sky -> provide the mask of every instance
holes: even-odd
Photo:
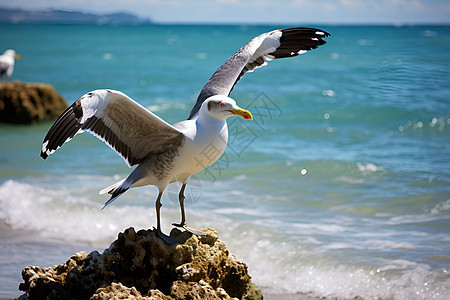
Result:
[[[22,8],[32,10],[58,9],[73,10],[103,14],[122,11],[135,14],[143,18],[148,18],[157,23],[227,23],[250,24],[384,24],[450,23],[450,0],[278,0],[153,0],[13,0],[0,0],[0,6],[12,8]]]

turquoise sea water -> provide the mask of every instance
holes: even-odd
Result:
[[[269,299],[306,294],[313,296],[343,298],[450,299],[450,27],[405,26],[401,27],[316,26],[331,33],[326,45],[295,58],[272,61],[269,65],[243,77],[231,95],[239,105],[253,111],[255,120],[229,119],[230,141],[224,156],[213,166],[193,178],[187,192],[187,217],[191,227],[214,227],[234,254],[248,264],[250,273]],[[0,217],[2,221],[0,247],[0,297],[17,297],[21,270],[28,264],[47,266],[63,262],[75,251],[104,250],[126,227],[149,228],[155,225],[154,203],[157,188],[145,187],[129,191],[105,210],[100,210],[107,197],[98,195],[98,191],[124,177],[130,172],[119,156],[91,135],[79,135],[43,162],[39,156],[42,140],[51,122],[31,126],[0,125]],[[87,92],[101,88],[121,90],[169,122],[174,123],[187,117],[199,91],[217,68],[240,47],[256,35],[277,28],[271,26],[124,26],[0,25],[2,48],[13,48],[22,56],[12,77],[21,81],[50,83],[71,103]],[[162,212],[163,228],[167,233],[179,217],[177,199],[178,188],[175,183],[165,192]]]

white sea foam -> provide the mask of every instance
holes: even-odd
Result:
[[[337,178],[339,180],[347,183],[354,184],[360,184],[364,183],[364,179],[360,178],[352,178],[345,176],[341,176]]]
[[[381,167],[374,165],[376,164],[370,163],[365,163],[357,162],[356,164],[358,169],[364,174],[370,173],[373,172],[383,171],[384,169]]]
[[[43,237],[74,242],[82,242],[105,245],[114,239],[120,231],[132,226],[137,229],[144,228],[151,228],[154,224],[154,207],[150,207],[117,205],[101,210],[101,204],[81,195],[76,193],[77,187],[68,188],[50,189],[13,180],[9,180],[0,185],[0,218],[15,230],[37,232]],[[173,213],[172,209],[167,213]]]
[[[367,249],[377,249],[381,250],[398,249],[398,248],[405,249],[413,249],[414,245],[410,243],[406,242],[395,242],[387,240],[375,239],[371,239],[373,240],[368,240],[364,242],[364,248]]]
[[[387,222],[391,225],[409,224],[430,222],[440,220],[447,220],[448,216],[444,214],[436,214],[430,213],[432,214],[424,214],[406,215],[394,216],[390,218]]]
[[[387,261],[379,265],[362,265],[334,262],[325,255],[316,255],[314,248],[309,249],[300,243],[294,244],[288,241],[276,242],[265,239],[256,240],[253,249],[246,254],[244,259],[249,266],[250,271],[256,284],[260,286],[266,294],[307,294],[311,296],[345,299],[351,299],[358,296],[367,299],[448,299],[450,283],[450,277],[446,269],[440,269],[432,270],[428,265],[411,262],[404,260],[397,260]],[[338,251],[344,249],[350,245],[340,244],[334,244],[329,248]],[[252,234],[258,234],[254,232],[248,235],[251,239]]]
[[[449,210],[450,210],[450,199],[449,199],[445,201],[436,205],[436,206],[432,208],[430,212],[432,215],[436,215],[441,213],[446,212]]]
[[[320,232],[324,232],[335,233],[342,232],[346,231],[346,228],[342,226],[334,224],[315,224],[299,223],[298,223],[290,225],[296,228],[301,229],[314,230]]]

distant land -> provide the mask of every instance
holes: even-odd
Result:
[[[133,14],[121,12],[101,15],[91,13],[87,13],[79,11],[51,10],[32,11],[20,9],[12,9],[0,7],[0,23],[21,24],[100,24],[98,25],[105,24],[119,25],[128,24],[148,24],[153,23],[148,19],[142,19]]]

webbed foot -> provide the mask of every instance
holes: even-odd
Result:
[[[191,228],[189,227],[185,224],[179,223],[181,224],[172,223],[172,225],[178,227],[182,228],[187,231],[198,236],[206,236],[206,235],[203,231],[196,229]]]
[[[157,228],[152,228],[158,233],[156,234],[168,244],[171,245],[179,244],[180,242],[169,236],[165,234],[161,231],[156,229]]]

